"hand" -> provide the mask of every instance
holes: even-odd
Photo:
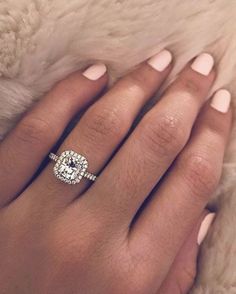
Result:
[[[220,178],[224,153],[231,127],[232,111],[230,107],[230,94],[225,90],[219,90],[210,102],[206,99],[215,77],[212,57],[206,54],[201,55],[185,68],[159,101],[142,119],[131,133],[131,127],[139,112],[158,89],[171,71],[171,54],[167,51],[163,51],[120,80],[98,100],[93,100],[106,86],[108,78],[104,64],[97,64],[82,72],[76,72],[58,84],[32,109],[25,116],[0,145],[0,274],[1,293],[32,293],[36,294],[55,293],[113,293],[145,294],[154,293],[186,293],[191,286],[195,275],[198,248],[213,217],[204,209]],[[88,171],[99,176],[93,185],[86,179],[75,185],[69,185],[56,178],[53,173],[54,161],[47,162],[44,168],[33,177],[46,156],[57,142],[71,119],[84,107],[88,107],[81,119],[55,152],[59,155],[66,150],[72,150],[86,157],[89,162]]]

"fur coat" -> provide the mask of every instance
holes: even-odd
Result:
[[[55,82],[63,78],[71,72],[99,60],[105,62],[108,66],[112,84],[118,78],[139,63],[165,47],[171,50],[175,57],[175,65],[172,75],[168,81],[173,80],[178,73],[189,60],[201,52],[206,51],[214,55],[218,64],[219,72],[213,90],[223,87],[230,89],[235,97],[236,93],[236,0],[74,0],[0,0],[0,139],[4,136],[32,103],[43,96],[45,92],[49,90]],[[208,237],[202,248],[199,263],[199,273],[192,294],[232,294],[236,293],[236,163],[236,131],[234,127],[225,159],[223,174],[221,182],[210,204],[218,212],[218,216]]]

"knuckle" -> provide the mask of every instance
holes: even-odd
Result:
[[[145,94],[150,92],[150,81],[148,80],[148,76],[147,76],[139,71],[135,71],[126,77],[126,80],[130,86],[129,88],[135,93],[142,93],[144,96]]]
[[[201,88],[200,83],[195,80],[191,78],[188,78],[188,77],[183,80],[183,86],[185,90],[189,93],[194,94],[198,94],[201,90]]]
[[[213,162],[205,157],[197,154],[193,154],[183,159],[182,168],[184,164],[184,168],[185,172],[187,178],[194,193],[202,195],[208,197],[213,192],[217,185],[219,181],[220,174],[215,167],[214,162]]]
[[[229,121],[227,119],[225,120],[220,120],[212,119],[212,116],[209,115],[205,120],[205,128],[208,129],[209,132],[214,140],[216,139],[216,140],[220,141],[225,140],[228,134],[229,125]]]
[[[156,154],[160,155],[167,156],[173,153],[175,153],[182,149],[185,143],[186,139],[186,134],[183,127],[181,127],[182,123],[176,118],[172,116],[162,116],[157,119],[153,120],[147,120],[144,124],[142,130],[141,130],[144,141],[147,148]]]
[[[95,140],[96,142],[98,138],[104,139],[103,138],[107,137],[109,138],[115,136],[119,136],[119,137],[123,135],[123,131],[124,129],[122,120],[119,115],[118,111],[115,109],[107,109],[105,108],[97,112],[97,109],[90,112],[88,116],[86,117],[85,121],[86,129],[88,129],[87,135],[91,137],[91,139]]]
[[[34,144],[42,143],[42,141],[46,139],[47,135],[48,135],[49,125],[46,121],[40,118],[34,117],[27,117],[22,120],[16,133],[17,138],[25,143],[31,144],[36,145]]]

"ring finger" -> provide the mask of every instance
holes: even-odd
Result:
[[[63,151],[72,150],[88,158],[91,163],[89,167],[89,172],[96,174],[102,169],[112,155],[115,150],[127,134],[131,127],[134,120],[146,102],[153,96],[169,73],[171,68],[170,64],[172,57],[169,51],[164,50],[146,62],[142,64],[135,70],[117,82],[115,86],[93,105],[89,109],[59,149],[57,154],[61,154]],[[83,180],[79,185],[68,185],[56,179],[53,173],[52,168],[53,162],[49,165],[37,180],[28,189],[36,189],[40,195],[45,195],[48,200],[48,194],[56,197],[49,197],[52,201],[56,201],[67,204],[81,193],[88,184]],[[40,199],[44,201],[44,196]]]

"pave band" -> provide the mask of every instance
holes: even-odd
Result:
[[[59,156],[53,153],[49,153],[49,158],[55,162],[56,163],[53,170],[54,171],[54,175],[60,180],[68,184],[77,184],[84,178],[89,179],[87,180],[95,181],[97,177],[87,171],[88,167],[88,160],[83,156],[71,150],[69,151],[65,151]]]
[[[50,159],[56,162],[57,162],[57,161],[59,157],[60,156],[55,155],[57,154],[51,153],[50,152],[49,157]]]

